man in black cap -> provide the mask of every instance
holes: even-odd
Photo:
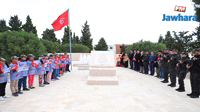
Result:
[[[169,61],[170,66],[169,64],[170,76],[170,78],[171,84],[167,85],[169,86],[174,87],[176,86],[176,76],[178,76],[178,69],[177,71],[176,66],[178,62],[181,58],[180,59],[180,55],[178,55],[178,50],[175,49],[171,51],[173,52],[173,53]]]
[[[189,59],[187,57],[187,52],[183,52],[182,54],[182,58],[181,59],[178,63],[177,65],[179,73],[178,74],[178,78],[179,88],[175,90],[179,92],[184,92],[185,91],[184,82],[185,76],[186,78],[187,70],[186,66],[189,62]]]
[[[191,85],[192,93],[190,94],[186,94],[192,98],[199,98],[200,92],[200,49],[196,49],[195,51],[194,49],[194,57],[192,58],[191,63],[189,63],[187,67],[188,67],[190,72],[190,77]]]
[[[170,60],[170,53],[169,55],[170,49],[168,48],[166,49],[165,49],[164,53],[164,57],[161,58],[163,59],[161,59],[163,63],[164,69],[164,80],[160,82],[167,83],[168,83],[168,80],[169,68],[168,60]]]
[[[129,69],[133,69],[133,59],[132,61],[133,57],[133,53],[134,55],[133,50],[130,50],[130,56],[129,54],[130,64],[131,68]]]

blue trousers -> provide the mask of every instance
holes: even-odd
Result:
[[[160,69],[160,78],[164,79],[164,73],[161,67]]]
[[[147,74],[148,74],[148,70],[149,72],[148,68],[148,64],[144,64],[144,73]]]
[[[150,63],[150,69],[151,75],[154,75],[154,63]]]
[[[27,84],[26,86],[27,80],[27,76],[23,76],[23,78],[19,79],[18,86],[18,88],[20,91],[23,83],[23,88],[27,88]]]

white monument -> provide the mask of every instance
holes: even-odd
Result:
[[[89,76],[87,80],[87,84],[90,85],[118,85],[118,80],[116,76],[115,61],[114,57],[114,53],[111,51],[92,51],[91,53],[91,57],[89,67],[90,65],[89,72]]]

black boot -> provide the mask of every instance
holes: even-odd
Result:
[[[187,94],[187,96],[191,96],[195,93],[191,92],[193,93]]]
[[[185,87],[182,87],[178,90],[176,91],[180,92],[185,92]]]

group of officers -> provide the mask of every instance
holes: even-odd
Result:
[[[168,48],[163,51],[165,52],[159,51],[158,52],[158,56],[154,55],[154,52],[151,52],[151,56],[147,51],[145,56],[143,50],[140,54],[140,51],[132,50],[131,49],[129,57],[131,69],[144,74],[149,74],[149,69],[151,74],[149,75],[154,76],[154,70],[156,66],[156,72],[157,76],[155,76],[159,78],[163,77],[164,81],[160,81],[163,83],[167,83],[169,82],[169,78],[171,83],[167,86],[174,87],[176,87],[176,77],[178,77],[178,80],[179,88],[176,89],[176,91],[181,92],[185,92],[184,79],[185,79],[188,72],[190,72],[191,93],[186,95],[192,98],[199,98],[200,92],[200,49],[196,49],[193,51],[194,55],[191,59],[189,57],[187,52],[182,52],[180,56],[178,53],[178,50],[174,49],[171,52],[169,48]],[[123,58],[124,54],[122,54]],[[122,64],[123,66],[123,62],[122,60]]]

